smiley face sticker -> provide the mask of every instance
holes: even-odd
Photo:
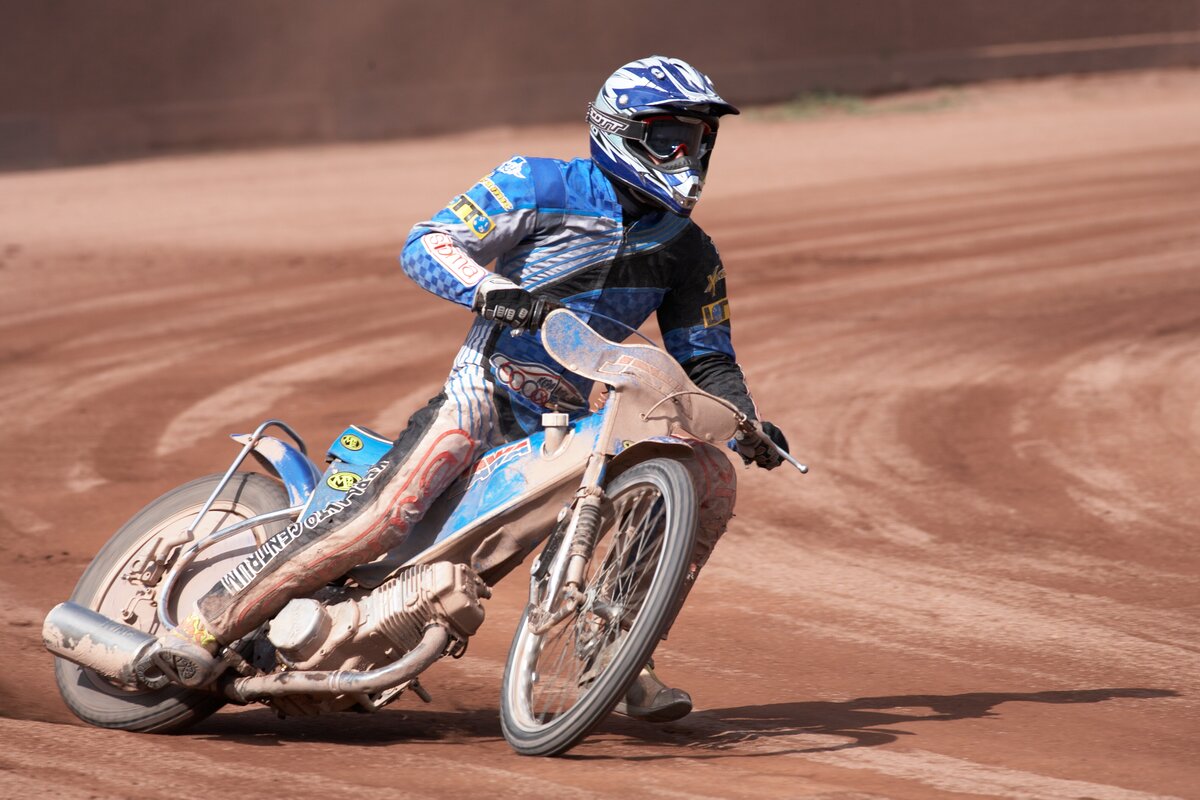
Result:
[[[327,485],[335,490],[345,492],[354,486],[361,478],[361,476],[353,472],[340,471],[329,476],[326,481]]]

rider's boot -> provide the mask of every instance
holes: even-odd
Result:
[[[192,614],[177,627],[162,636],[137,666],[137,672],[151,681],[164,678],[168,681],[189,688],[198,688],[213,682],[220,674],[226,664],[215,656],[218,646],[216,638],[210,634],[197,614]]]
[[[655,673],[652,658],[643,668],[634,682],[627,691],[625,697],[614,709],[618,713],[643,721],[652,722],[668,722],[678,720],[690,713],[693,707],[691,696],[684,690],[666,686]]]

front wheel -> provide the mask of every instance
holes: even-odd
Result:
[[[211,475],[174,489],[146,506],[113,536],[83,573],[70,600],[155,636],[161,633],[156,612],[156,593],[139,581],[140,566],[157,538],[171,538],[187,528],[219,482],[221,475]],[[76,716],[94,726],[134,731],[164,733],[190,725],[215,712],[225,701],[215,694],[170,685],[157,690],[131,689],[116,685],[94,671],[56,657],[55,676],[63,701]],[[190,612],[193,601],[216,583],[222,574],[285,526],[281,521],[239,533],[203,551],[181,575],[176,596],[170,599],[169,610],[176,621]],[[257,473],[236,473],[195,528],[197,539],[233,523],[288,506],[287,494],[278,482]]]
[[[577,610],[542,635],[534,632],[528,607],[519,624],[505,668],[501,701],[501,724],[506,739],[517,752],[527,755],[558,755],[573,747],[610,713],[654,651],[676,605],[695,540],[698,501],[687,468],[672,459],[657,458],[632,466],[607,487],[595,549],[586,575],[584,599]]]

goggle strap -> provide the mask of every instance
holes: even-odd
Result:
[[[647,131],[647,124],[638,121],[626,119],[608,114],[596,108],[593,103],[588,104],[587,120],[590,125],[605,133],[610,133],[624,138],[641,141],[646,135]]]

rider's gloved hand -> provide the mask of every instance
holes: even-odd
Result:
[[[537,331],[552,310],[563,307],[562,304],[550,298],[535,296],[530,292],[506,281],[502,284],[482,287],[475,300],[474,309],[483,318],[496,320],[518,330]]]
[[[739,437],[735,441],[737,450],[746,464],[754,463],[763,468],[769,470],[779,466],[783,463],[783,459],[775,448],[771,447],[764,439],[764,436],[784,451],[789,451],[787,439],[779,428],[769,421],[753,422],[757,431]]]

